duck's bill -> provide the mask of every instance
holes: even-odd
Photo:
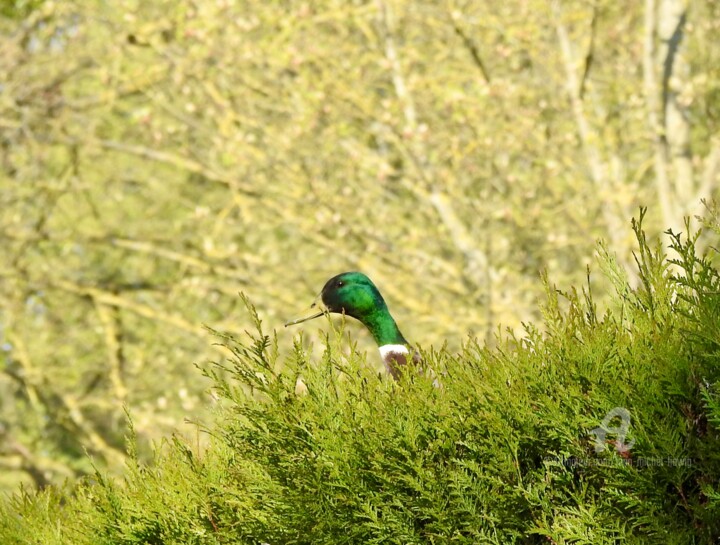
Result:
[[[321,316],[325,314],[326,311],[320,310],[311,315],[295,319],[284,324],[286,327],[308,321],[316,318]]]

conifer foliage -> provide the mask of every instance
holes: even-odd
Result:
[[[130,462],[122,483],[101,474],[73,489],[18,494],[4,503],[0,515],[0,543],[140,544],[193,543],[199,544],[546,543],[716,543],[720,536],[720,275],[710,256],[698,256],[698,237],[670,233],[672,258],[666,257],[662,247],[649,245],[637,221],[639,287],[632,288],[607,253],[602,259],[602,271],[615,287],[614,305],[600,314],[588,287],[563,293],[548,282],[543,324],[528,327],[525,337],[506,336],[490,349],[470,338],[459,355],[436,350],[422,351],[430,374],[407,373],[397,382],[375,375],[340,330],[327,338],[323,356],[316,361],[298,337],[293,353],[281,355],[275,335],[267,335],[254,308],[248,302],[255,331],[242,339],[222,337],[234,364],[206,370],[223,400],[208,449],[203,451],[175,438],[159,448],[152,466],[138,462],[130,433]]]

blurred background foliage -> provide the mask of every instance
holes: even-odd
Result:
[[[92,463],[119,469],[124,461],[125,405],[133,415],[139,439],[147,441],[177,428],[194,433],[183,419],[202,420],[213,401],[193,364],[224,357],[202,324],[237,334],[248,325],[237,292],[247,292],[270,330],[307,307],[329,276],[345,270],[363,270],[378,283],[408,338],[425,346],[446,344],[456,350],[469,334],[490,340],[500,325],[515,329],[537,316],[543,270],[557,284],[581,283],[600,237],[622,265],[632,262],[633,235],[628,222],[639,206],[648,206],[647,231],[682,230],[684,216],[702,212],[701,200],[716,192],[720,153],[720,4],[711,0],[651,0],[626,4],[608,0],[374,1],[62,1],[4,1],[0,8],[0,289],[0,490],[25,482],[40,486],[86,473]],[[308,343],[325,327],[320,322],[306,326]],[[361,347],[374,349],[368,336],[353,327]],[[279,330],[281,346],[288,346],[296,331]]]

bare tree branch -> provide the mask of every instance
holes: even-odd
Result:
[[[480,54],[479,48],[475,41],[464,31],[454,11],[451,11],[450,18],[454,31],[461,39],[464,45],[470,54],[476,67],[478,68],[485,83],[489,85],[491,81],[490,75]]]
[[[37,415],[46,414],[50,416],[53,423],[66,429],[79,437],[78,442],[85,445],[92,451],[102,456],[109,462],[117,466],[121,465],[124,459],[122,452],[109,445],[85,418],[79,405],[73,396],[55,391],[46,379],[34,371],[35,368],[29,360],[26,352],[21,349],[19,353],[19,357],[28,359],[22,363],[24,371],[23,375],[6,371],[6,374],[12,378],[26,390],[35,392],[38,405],[42,405],[44,409],[36,410]],[[13,335],[13,341],[16,346],[23,347],[24,343],[18,335]]]
[[[406,129],[414,133],[417,127],[417,118],[415,105],[413,100],[407,89],[403,72],[396,46],[393,34],[394,22],[392,18],[392,14],[385,0],[377,0],[377,4],[381,21],[380,26],[384,43],[386,57],[390,64],[393,83],[397,97],[403,106],[403,111],[405,119]]]
[[[555,0],[551,0],[551,7],[555,28],[559,43],[566,75],[565,86],[570,101],[573,114],[589,169],[590,177],[597,189],[607,194],[613,194],[612,184],[598,146],[599,136],[591,127],[586,115],[581,93],[581,85],[577,74],[571,42],[566,28],[562,20],[562,13],[559,2]],[[605,224],[607,233],[614,251],[618,252],[618,258],[623,265],[627,265],[627,259],[625,255],[626,247],[621,237],[625,230],[623,223],[617,215],[611,202],[606,202],[602,207],[602,214]]]
[[[193,256],[159,246],[148,242],[116,237],[114,237],[109,240],[114,246],[148,254],[179,263],[192,268],[201,270],[207,273],[226,277],[245,284],[249,283],[249,279],[247,275],[235,269],[217,264],[209,263]],[[253,260],[252,256],[242,256],[247,260]]]
[[[164,312],[136,302],[118,295],[94,287],[78,285],[64,280],[52,280],[48,282],[48,287],[54,288],[79,295],[88,297],[100,303],[126,309],[139,315],[149,319],[169,324],[182,331],[204,338],[209,338],[204,329],[189,322],[179,316],[168,314]]]
[[[664,133],[673,173],[672,179],[677,199],[682,203],[683,213],[696,204],[685,200],[692,197],[694,176],[691,158],[690,125],[688,107],[681,102],[682,85],[688,82],[690,69],[684,55],[683,47],[687,10],[684,0],[660,0],[660,8],[658,12],[658,26],[657,30],[660,46],[658,50],[659,60],[663,66],[662,89]]]
[[[116,400],[122,403],[126,402],[127,394],[127,388],[123,379],[124,357],[123,353],[121,327],[116,307],[112,307],[105,305],[94,299],[96,309],[99,318],[104,330],[104,336],[107,348],[108,364],[108,370],[109,376],[115,395]]]
[[[394,86],[397,97],[404,104],[405,128],[413,139],[410,144],[406,144],[403,138],[399,137],[396,142],[400,149],[404,149],[420,177],[431,190],[427,190],[411,183],[404,183],[419,199],[430,204],[450,234],[454,244],[466,261],[465,276],[475,285],[479,285],[489,266],[488,257],[475,244],[466,227],[460,219],[452,204],[452,200],[446,195],[428,172],[427,155],[417,137],[417,119],[414,101],[405,84],[405,80],[399,56],[395,46],[391,14],[385,0],[377,0],[381,18],[382,35],[385,43],[385,53],[391,67]],[[476,49],[477,59],[482,64]]]
[[[167,152],[159,151],[144,146],[128,144],[121,142],[109,140],[99,140],[98,143],[103,148],[125,153],[161,163],[167,164],[192,173],[200,175],[211,181],[221,183],[231,187],[235,190],[241,192],[246,195],[252,195],[257,196],[257,192],[241,183],[234,177],[219,173],[214,171],[210,168],[194,160],[178,155]]]
[[[598,5],[597,0],[593,1],[593,10],[590,27],[590,37],[587,51],[585,57],[583,72],[578,93],[580,98],[583,100],[588,79],[592,66],[594,58],[595,43],[597,30],[598,10]]]
[[[654,144],[654,160],[655,182],[664,219],[665,225],[676,225],[678,216],[671,198],[668,177],[668,167],[666,143],[664,131],[659,118],[661,108],[659,98],[660,94],[655,75],[655,46],[656,24],[656,9],[655,0],[645,0],[645,9],[644,18],[645,24],[643,66],[643,73],[645,100],[647,107],[647,117],[650,131]]]

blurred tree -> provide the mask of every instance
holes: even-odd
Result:
[[[606,237],[621,263],[631,260],[632,233],[627,224],[637,205],[649,205],[657,233],[697,210],[700,197],[712,195],[718,182],[719,69],[720,8],[711,0],[653,0],[627,6],[606,0],[413,3],[399,0],[299,2],[103,2],[33,2],[3,15],[0,69],[6,76],[0,86],[0,243],[0,340],[1,466],[16,470],[6,484],[28,477],[38,485],[90,469],[83,448],[100,462],[119,466],[123,458],[124,404],[131,409],[140,438],[151,438],[180,425],[183,415],[201,418],[209,401],[191,363],[222,357],[201,324],[231,331],[243,330],[236,292],[247,291],[272,329],[309,303],[328,276],[344,270],[361,269],[377,282],[410,339],[457,348],[467,334],[491,337],[498,323],[517,328],[536,313],[540,269],[559,283],[578,281],[599,237]],[[360,345],[372,348],[371,340],[359,331]],[[294,332],[281,332],[286,345]]]

